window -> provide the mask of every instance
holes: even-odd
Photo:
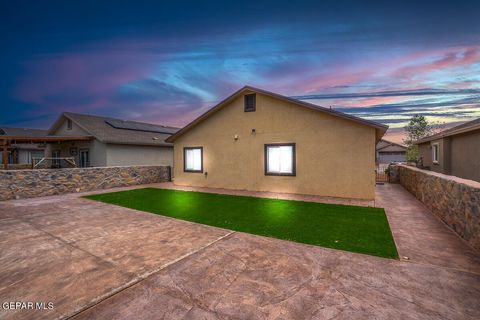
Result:
[[[201,147],[185,147],[184,150],[184,172],[203,172],[203,148]]]
[[[52,153],[52,168],[60,168],[61,164],[60,155],[60,150],[53,150]]]
[[[79,153],[79,166],[82,167],[88,167],[90,166],[89,157],[89,150],[87,149],[81,149]]]
[[[244,112],[254,112],[256,109],[256,94],[249,94],[244,96]]]
[[[295,144],[293,143],[286,144],[265,144],[265,175],[275,175],[296,176],[296,167]]]
[[[432,159],[433,163],[439,164],[439,144],[437,143],[433,144],[432,145]]]
[[[72,130],[72,120],[71,119],[67,119],[67,130]]]

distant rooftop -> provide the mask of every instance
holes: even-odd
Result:
[[[476,130],[480,130],[480,118],[473,120],[462,124],[451,128],[440,132],[433,135],[428,136],[417,141],[416,144],[418,144],[428,142],[434,140],[440,139],[446,137],[455,135],[472,131]]]
[[[12,127],[0,126],[0,136],[5,136],[26,137],[43,137],[47,135],[47,130],[37,129]]]

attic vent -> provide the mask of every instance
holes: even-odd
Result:
[[[244,112],[254,112],[256,109],[256,94],[249,94],[244,96]]]

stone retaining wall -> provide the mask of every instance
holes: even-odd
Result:
[[[46,196],[111,188],[170,181],[170,173],[171,171],[169,166],[127,166],[123,167],[106,167],[84,168],[18,170],[0,170],[0,200],[37,197],[42,196]]]
[[[475,249],[480,251],[480,183],[473,181],[407,166],[398,165],[399,180],[400,184],[424,204],[445,223],[470,244]]]

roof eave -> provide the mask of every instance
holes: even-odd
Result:
[[[446,132],[443,134],[439,133],[428,137],[426,137],[415,142],[413,143],[417,145],[437,140],[456,135],[470,132],[478,130],[480,130],[480,125],[470,127],[461,129],[448,132]]]

